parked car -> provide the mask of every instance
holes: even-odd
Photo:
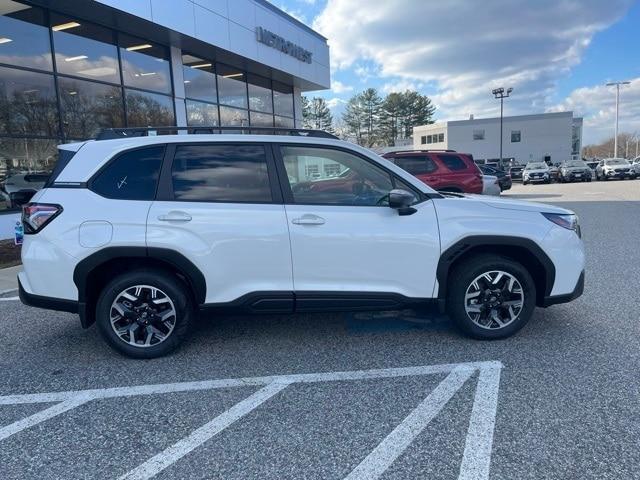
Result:
[[[640,176],[640,156],[638,157],[637,157],[631,161],[632,168],[637,177]]]
[[[591,174],[592,180],[596,179],[596,169],[599,162],[599,161],[590,160],[585,162],[587,165],[591,170]]]
[[[486,165],[480,165],[479,167],[484,175],[488,175],[497,176],[499,185],[501,191],[509,190],[512,186],[512,180],[510,174],[509,174],[503,170]]]
[[[6,179],[0,188],[0,192],[5,201],[7,208],[14,208],[19,207],[28,202],[34,194],[44,186],[49,176],[49,173],[36,172],[34,173],[22,173],[12,175]]]
[[[626,159],[620,158],[610,158],[601,160],[596,168],[596,179],[604,181],[617,178],[620,179],[636,179],[636,174],[630,163]]]
[[[523,172],[523,185],[527,185],[529,183],[544,183],[548,184],[551,183],[551,179],[548,165],[544,162],[529,162],[526,166]]]
[[[483,175],[483,195],[488,195],[499,196],[502,191],[499,184],[499,180],[497,176],[489,175]]]
[[[586,163],[581,160],[571,160],[563,163],[560,168],[560,181],[564,183],[576,181],[589,182],[592,180],[592,171]]]
[[[523,177],[523,172],[525,168],[525,166],[521,165],[514,165],[510,167],[509,171],[512,181],[522,181]]]
[[[390,152],[382,156],[391,161],[416,177],[434,189],[440,191],[481,194],[483,190],[482,173],[469,154],[460,153],[450,150],[418,150],[414,151]]]
[[[558,166],[553,164],[549,164],[551,165],[548,165],[549,169],[549,176],[551,181],[558,181],[559,179],[560,174],[560,170]]]
[[[132,136],[132,129],[114,129],[99,136],[97,140],[59,146],[63,154],[50,180],[23,209],[24,243],[22,249],[23,270],[18,275],[20,299],[27,305],[76,313],[85,329],[95,323],[106,342],[120,353],[139,358],[159,357],[176,348],[190,331],[197,312],[291,313],[295,312],[386,309],[438,304],[468,336],[484,339],[504,338],[515,333],[531,318],[534,308],[567,302],[583,294],[585,253],[576,214],[563,208],[520,201],[452,193],[439,193],[401,168],[366,149],[321,132],[292,130],[285,136],[281,128],[268,130],[279,135],[212,134]],[[324,175],[327,169],[306,168],[312,163],[350,171],[350,189],[296,189],[297,183],[322,182],[314,177],[318,170]]]

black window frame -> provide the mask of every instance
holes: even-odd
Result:
[[[336,207],[391,208],[387,205],[379,205],[375,206],[332,203],[304,203],[295,201],[287,173],[282,152],[282,147],[307,148],[319,148],[338,151],[358,157],[378,168],[382,170],[390,176],[392,187],[397,188],[396,184],[399,181],[411,188],[411,193],[415,194],[416,200],[413,206],[423,203],[431,198],[428,194],[423,193],[408,182],[400,177],[394,171],[358,152],[345,148],[333,145],[316,144],[281,142],[273,142],[271,146],[275,160],[279,182],[281,187],[284,204],[289,205],[326,206]]]
[[[156,196],[156,200],[161,201],[188,203],[221,204],[267,205],[274,204],[283,204],[283,198],[272,149],[269,142],[228,141],[222,142],[199,141],[195,142],[174,142],[167,144],[167,148],[165,152],[165,157],[161,169]],[[260,202],[254,201],[199,200],[191,199],[181,199],[175,198],[173,187],[172,174],[173,165],[176,151],[179,146],[198,146],[196,145],[213,146],[260,146],[264,148],[266,161],[268,178],[272,200]]]
[[[103,165],[99,169],[86,183],[86,188],[88,189],[100,197],[112,200],[133,201],[154,201],[157,199],[162,172],[167,159],[168,148],[169,144],[160,142],[158,143],[151,143],[120,151],[114,155]],[[159,147],[165,148],[160,162],[160,166],[158,178],[154,194],[151,199],[128,199],[116,198],[104,195],[96,191],[94,187],[96,180],[114,163],[120,158],[125,155],[135,151]]]

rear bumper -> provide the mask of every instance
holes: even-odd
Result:
[[[582,295],[584,290],[585,273],[583,270],[580,275],[574,291],[568,294],[557,295],[551,296],[546,296],[541,306],[546,308],[553,305],[570,302],[576,299]]]
[[[22,303],[28,306],[45,309],[73,313],[79,313],[78,302],[72,300],[49,297],[28,293],[24,288],[19,277],[18,282],[19,297]]]

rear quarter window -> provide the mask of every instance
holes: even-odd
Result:
[[[467,170],[467,165],[461,157],[457,155],[453,155],[447,154],[449,155],[438,155],[438,158],[449,170],[454,171]]]
[[[405,157],[394,158],[394,163],[412,175],[421,175],[433,173],[437,170],[437,166],[433,160],[426,156],[409,156]]]
[[[112,199],[135,200],[154,200],[161,166],[165,150],[165,146],[154,146],[152,147],[142,148],[122,153],[108,163],[106,167],[90,182],[90,189],[102,196]]]

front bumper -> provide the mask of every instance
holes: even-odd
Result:
[[[546,182],[550,181],[550,177],[548,176],[546,177],[528,177],[524,178],[523,176],[523,181],[530,182],[530,183],[541,182]]]
[[[553,305],[570,302],[576,299],[582,295],[584,290],[585,272],[583,270],[579,277],[578,281],[575,288],[573,292],[566,294],[550,296],[545,296],[541,306],[546,308]]]
[[[622,172],[610,171],[603,174],[608,178],[635,178],[636,174],[632,171]]]

